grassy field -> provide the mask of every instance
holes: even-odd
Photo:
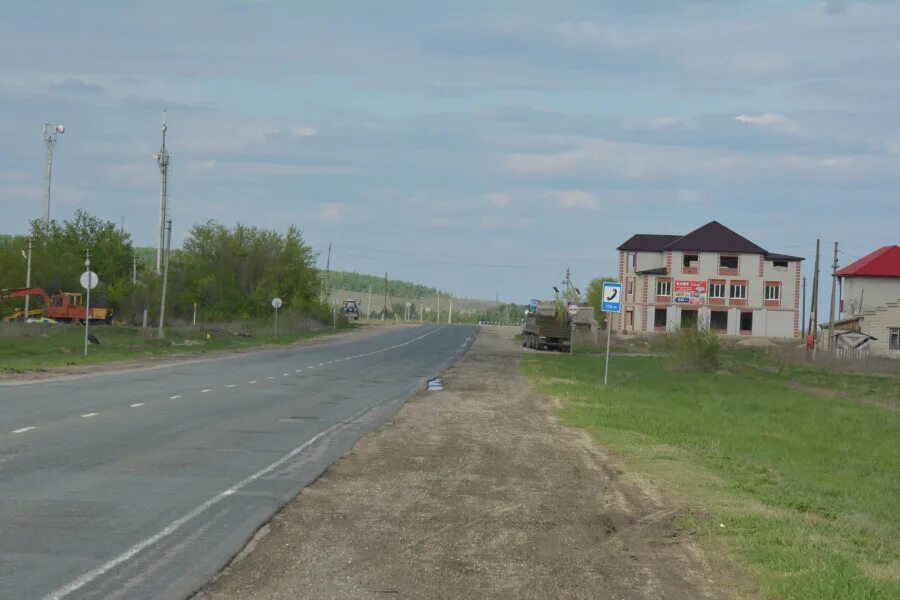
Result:
[[[730,352],[725,356],[726,367],[715,374],[677,372],[666,357],[613,357],[608,388],[603,388],[601,359],[596,356],[526,355],[523,368],[541,391],[563,399],[560,415],[565,424],[588,429],[600,444],[618,452],[635,469],[651,477],[691,509],[681,518],[686,529],[698,535],[715,559],[749,575],[751,589],[758,584],[764,598],[839,600],[900,598],[900,377],[829,372],[823,369],[786,364],[759,352]]]
[[[83,357],[84,329],[74,325],[0,325],[0,374],[45,370],[71,365],[93,364],[175,354],[203,354],[216,351],[235,350],[268,344],[288,344],[319,335],[332,334],[332,328],[291,327],[289,323],[281,324],[277,342],[273,338],[270,324],[253,323],[246,326],[212,327],[176,327],[168,329],[166,339],[156,338],[157,328],[143,329],[137,327],[96,325],[90,330],[100,340],[100,345],[90,345],[87,358]],[[238,330],[244,335],[235,335]]]

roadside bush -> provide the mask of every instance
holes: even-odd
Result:
[[[707,328],[683,327],[677,331],[667,334],[666,341],[676,367],[682,369],[704,372],[715,372],[722,366],[722,344],[719,336]]]

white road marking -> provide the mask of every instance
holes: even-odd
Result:
[[[179,399],[183,397],[180,395],[173,395],[175,396],[170,396],[170,399]]]
[[[211,389],[205,389],[201,390],[201,393],[208,393],[212,391]]]
[[[11,432],[17,434],[26,432],[34,429],[37,427],[31,426],[27,426],[29,427],[25,427],[15,430]]]
[[[314,367],[314,365],[311,365],[306,368],[308,369],[313,369]]]
[[[144,405],[144,403],[134,403],[129,406],[133,407],[139,407]]]
[[[289,373],[283,373],[282,376],[284,377],[289,376]]]
[[[302,371],[302,369],[296,369],[295,372],[298,373]]]
[[[323,366],[326,364],[324,363],[319,363],[318,367],[319,366]]]
[[[82,418],[89,418],[97,415],[99,413],[93,412],[92,413],[88,413],[84,414],[81,415]]]
[[[243,480],[234,486],[211,498],[180,518],[174,521],[162,530],[154,535],[145,539],[118,556],[79,577],[66,585],[45,596],[45,600],[58,600],[73,593],[116,567],[132,558],[150,546],[170,535],[214,505],[280,466],[305,450],[323,436],[337,428],[340,424],[335,424],[294,449],[278,460]],[[394,347],[376,351],[380,352],[407,345],[425,337],[444,327],[439,327],[428,332],[424,335]],[[373,408],[368,407],[350,418],[352,422]]]
[[[252,380],[247,383],[251,384],[256,384],[257,382],[256,380]]]
[[[225,386],[227,388],[232,388],[236,387],[236,384],[230,384]]]
[[[274,377],[272,376],[267,376],[266,379],[274,379]]]
[[[338,426],[336,425],[326,430],[321,432],[300,446],[294,449],[278,460],[241,481],[230,488],[211,498],[180,518],[174,521],[156,534],[141,541],[122,554],[110,560],[69,583],[45,596],[45,600],[58,600],[69,595],[128,560],[162,539],[170,535],[214,505],[245,487],[249,484],[272,471],[305,450],[323,436]]]

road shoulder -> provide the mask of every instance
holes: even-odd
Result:
[[[408,402],[390,423],[368,436],[272,519],[248,547],[216,579],[197,595],[197,599],[266,598],[375,598],[387,595],[403,598],[644,598],[687,599],[730,597],[712,575],[693,542],[677,527],[678,510],[651,486],[607,458],[584,433],[561,426],[553,416],[554,401],[537,394],[519,371],[521,352],[508,328],[486,327],[468,353],[443,375],[444,392],[423,392]]]

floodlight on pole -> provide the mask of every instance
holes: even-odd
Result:
[[[46,177],[45,203],[44,210],[44,230],[48,231],[50,220],[51,177],[52,173],[52,161],[53,149],[57,140],[57,135],[65,133],[65,127],[60,124],[43,123],[43,138],[47,148]]]

